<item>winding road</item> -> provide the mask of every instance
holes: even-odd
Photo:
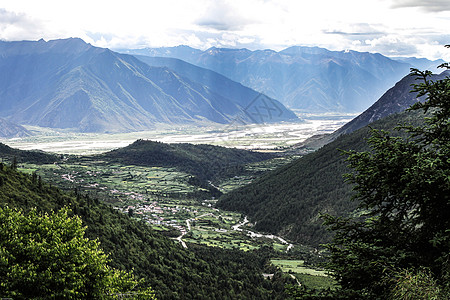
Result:
[[[245,230],[246,234],[251,237],[254,238],[262,238],[277,239],[283,244],[289,245],[287,246],[286,253],[294,246],[294,245],[288,242],[282,238],[278,236],[272,235],[266,235],[254,232],[249,230]],[[186,222],[186,231],[181,231],[181,235],[174,239],[178,241],[179,241],[184,248],[188,248],[187,247],[186,243],[182,240],[185,235],[190,231],[191,231],[191,227],[190,222],[194,220],[195,219],[187,219]],[[241,227],[250,222],[249,221],[246,215],[243,221],[232,226],[233,231],[245,232],[244,231]],[[207,215],[209,215],[213,216],[217,218],[218,217],[211,213],[207,213],[197,217],[195,218],[197,219]]]

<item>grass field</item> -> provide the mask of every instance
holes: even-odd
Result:
[[[280,268],[283,272],[290,273],[294,273],[311,275],[318,276],[328,276],[326,272],[325,271],[312,269],[308,267],[304,266],[304,261],[302,260],[288,260],[276,259],[272,259],[271,261],[273,265],[274,265]]]
[[[304,265],[304,260],[294,260],[276,259],[272,259],[271,262],[273,265],[279,267],[283,272],[288,273],[294,276],[298,281],[302,285],[308,288],[313,289],[334,289],[336,286],[336,281],[325,272],[326,271],[321,270],[313,269]]]
[[[217,200],[208,196],[208,191],[201,187],[190,184],[188,179],[191,175],[181,172],[174,168],[160,167],[149,167],[126,165],[99,160],[92,156],[82,157],[72,156],[60,163],[44,165],[28,164],[20,164],[20,170],[30,174],[35,173],[55,185],[70,191],[76,189],[89,193],[93,196],[109,203],[122,212],[132,214],[134,218],[145,220],[160,231],[167,232],[172,236],[176,235],[174,231],[188,233],[182,237],[185,242],[203,244],[216,247],[240,249],[246,251],[258,248],[264,245],[271,245],[276,251],[285,252],[288,245],[279,243],[278,239],[271,239],[264,237],[251,237],[245,232],[233,230],[232,226],[243,221],[241,214],[232,212],[220,211],[213,206]],[[221,183],[217,183],[220,189],[225,192],[249,182],[264,172],[275,168],[293,159],[291,158],[279,158],[246,166],[249,175],[245,177],[230,178]],[[191,229],[187,224],[189,219]]]
[[[335,280],[333,278],[329,277],[314,275],[299,273],[298,273],[294,275],[300,283],[306,287],[312,289],[335,289],[337,285]]]

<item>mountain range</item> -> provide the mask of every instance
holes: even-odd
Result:
[[[218,89],[209,87],[183,76],[165,67],[152,67],[130,55],[119,54],[108,49],[95,47],[79,39],[71,38],[62,40],[44,41],[0,42],[0,117],[17,124],[66,129],[73,129],[83,132],[113,132],[136,131],[154,128],[156,124],[191,124],[218,123],[227,124],[238,118],[247,123],[270,122],[290,120],[298,120],[294,113],[275,100],[236,83],[224,82],[237,90],[233,93],[247,95],[239,99],[227,97],[218,93]],[[272,118],[255,117],[251,110],[264,105],[273,113]]]
[[[290,108],[299,110],[303,112],[361,112],[368,108],[389,88],[408,73],[411,67],[417,67],[439,65],[440,61],[432,62],[425,59],[404,58],[403,60],[394,60],[379,54],[350,51],[330,51],[326,49],[315,47],[291,47],[279,52],[271,50],[260,50],[213,48],[203,51],[185,46],[152,48],[117,51],[136,55],[156,57],[176,58],[198,66],[212,70],[244,85],[254,89],[278,100]],[[169,60],[161,61],[153,60],[153,64],[159,66],[173,66],[174,62]]]
[[[348,134],[373,122],[392,114],[402,112],[417,102],[424,100],[424,97],[417,97],[417,93],[411,91],[413,85],[418,83],[415,76],[409,75],[404,77],[385,93],[384,93],[382,97],[370,107],[351,121],[335,131],[332,135],[334,138],[342,134]],[[429,79],[434,81],[441,80],[450,75],[450,71],[445,71],[439,74],[433,74]]]
[[[298,150],[313,149],[317,149],[334,140],[344,134],[349,134],[374,122],[392,114],[403,112],[412,105],[419,101],[423,101],[425,97],[417,97],[417,93],[411,92],[412,85],[418,83],[415,77],[411,75],[407,75],[398,82],[384,94],[381,98],[365,111],[357,116],[352,120],[332,133],[326,135],[314,136],[292,147],[294,149]],[[441,80],[450,75],[450,71],[447,70],[438,74],[431,75],[429,79],[434,81]]]
[[[352,150],[359,151],[367,151],[368,147],[365,141],[370,135],[369,123],[371,128],[386,130],[395,135],[402,134],[395,129],[399,124],[410,124],[417,127],[424,118],[422,111],[404,111],[415,103],[424,99],[418,98],[416,93],[411,92],[411,85],[417,82],[415,76],[407,75],[390,89],[375,103],[363,113],[330,135],[322,138],[319,142],[313,141],[319,149],[273,171],[267,173],[250,184],[242,187],[222,196],[219,200],[217,205],[222,209],[235,210],[248,215],[251,222],[255,223],[255,229],[287,237],[295,241],[312,245],[318,245],[328,241],[330,235],[321,224],[320,215],[326,213],[343,216],[352,212],[356,206],[355,202],[350,201],[352,194],[352,187],[344,182],[343,174],[350,172],[344,151]],[[435,81],[443,79],[450,75],[450,71],[445,71],[438,75],[434,75],[429,79]]]
[[[218,73],[207,69],[196,66],[179,59],[172,58],[141,56],[135,56],[139,59],[149,65],[159,67],[166,67],[181,75],[201,84],[207,86],[213,91],[229,99],[233,99],[239,103],[247,103],[245,113],[257,122],[256,123],[265,121],[265,120],[273,122],[285,120],[294,120],[295,116],[288,111],[286,111],[276,102],[262,94],[258,93],[253,90]],[[246,123],[246,119],[234,121],[241,123]]]

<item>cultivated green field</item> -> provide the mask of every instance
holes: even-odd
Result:
[[[276,259],[272,259],[271,261],[274,266],[280,267],[283,272],[292,273],[304,274],[318,276],[328,276],[326,272],[325,271],[312,269],[308,267],[304,266],[304,261],[302,260],[290,260]]]
[[[333,289],[336,287],[336,283],[334,279],[329,276],[325,271],[321,270],[313,269],[304,265],[304,261],[302,260],[273,259],[271,261],[272,265],[279,267],[283,272],[288,273],[295,277],[301,285],[311,289]]]
[[[246,251],[258,248],[264,245],[271,245],[276,251],[285,252],[289,245],[281,243],[276,239],[264,237],[250,237],[248,224],[243,225],[239,230],[234,230],[233,226],[243,221],[243,215],[234,212],[220,211],[213,206],[217,200],[210,196],[208,191],[201,187],[191,184],[189,179],[192,175],[167,167],[149,167],[119,164],[97,159],[93,156],[69,156],[59,163],[39,165],[35,164],[21,164],[18,169],[27,173],[35,173],[53,184],[68,190],[76,190],[85,192],[110,204],[117,209],[134,217],[148,222],[157,230],[165,232],[171,237],[181,236],[184,243],[195,243],[218,247],[240,249]],[[215,183],[221,191],[226,192],[249,182],[266,171],[277,167],[292,160],[292,156],[250,164],[244,168],[250,172],[246,176],[229,178],[219,183]]]

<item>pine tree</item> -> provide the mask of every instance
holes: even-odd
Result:
[[[383,299],[394,298],[401,282],[405,286],[405,280],[398,280],[405,274],[415,274],[415,279],[428,277],[426,281],[434,284],[433,295],[439,292],[442,299],[449,297],[450,251],[450,142],[450,78],[438,81],[429,80],[431,72],[413,69],[411,73],[423,82],[414,85],[413,91],[426,98],[425,102],[416,104],[409,109],[424,111],[424,126],[414,127],[402,125],[398,129],[407,132],[407,138],[393,137],[388,132],[373,130],[368,142],[372,151],[362,152],[348,152],[348,160],[353,172],[347,175],[348,182],[354,185],[355,200],[359,201],[359,215],[346,218],[325,216],[326,223],[335,234],[333,241],[327,247],[330,253],[330,260],[327,266],[342,287],[337,293],[353,299]]]

